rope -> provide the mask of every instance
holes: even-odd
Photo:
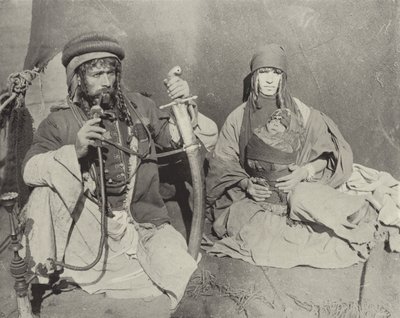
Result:
[[[8,91],[7,95],[9,96],[5,102],[1,104],[0,109],[0,114],[4,110],[6,106],[10,104],[16,97],[22,95],[20,94],[25,94],[28,88],[32,82],[40,73],[38,68],[34,68],[33,70],[25,70],[21,72],[16,72],[9,75],[7,80],[8,82]]]
[[[32,69],[34,70],[25,70],[21,72],[19,72],[11,73],[8,78],[9,86],[9,90],[10,96],[13,92],[18,94],[25,93],[29,86],[32,82],[39,74],[39,72],[37,68]]]

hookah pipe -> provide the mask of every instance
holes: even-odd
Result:
[[[173,102],[166,105],[160,106],[160,109],[171,107],[175,117],[179,131],[183,140],[183,149],[186,153],[188,160],[191,172],[193,191],[193,213],[188,248],[189,254],[196,260],[200,249],[200,247],[204,225],[205,209],[205,191],[203,166],[200,153],[200,146],[194,133],[191,120],[186,103],[197,98],[197,96],[193,96],[183,99],[178,99]],[[176,66],[168,72],[168,78],[181,75],[183,70],[178,66]]]
[[[32,314],[31,304],[28,296],[29,282],[26,277],[28,266],[23,258],[17,252],[23,248],[19,241],[14,219],[14,210],[18,209],[16,202],[19,195],[15,192],[9,192],[0,195],[0,206],[4,208],[9,214],[10,226],[11,248],[14,254],[10,266],[10,270],[11,274],[15,280],[14,288],[16,293],[17,299],[18,318],[36,318],[37,316]],[[101,143],[99,140],[96,145],[99,163],[100,177],[101,212],[101,237],[97,256],[93,262],[85,266],[75,266],[51,259],[48,259],[46,265],[38,264],[37,268],[38,274],[47,275],[58,266],[64,267],[76,271],[83,271],[88,270],[96,265],[101,258],[106,239],[107,225],[106,216],[113,216],[107,214],[107,205],[105,185],[103,160],[102,157]],[[102,112],[102,108],[98,105],[94,105],[91,110],[93,118],[101,117]],[[36,276],[35,274],[32,278]]]
[[[16,293],[18,316],[20,318],[34,318],[38,316],[33,315],[30,301],[28,295],[28,290],[29,284],[26,279],[27,269],[28,267],[24,259],[20,256],[18,251],[23,248],[19,241],[14,219],[15,210],[19,208],[16,203],[18,196],[18,194],[14,192],[9,192],[1,195],[0,198],[0,206],[4,207],[9,214],[11,243],[10,248],[13,252],[13,258],[10,265],[10,271],[12,276],[15,280],[14,288]]]
[[[85,266],[76,266],[52,259],[47,259],[48,262],[44,265],[38,263],[38,270],[40,274],[45,275],[49,274],[49,270],[55,270],[57,265],[71,270],[80,271],[84,271],[88,270],[92,268],[100,261],[106,241],[107,225],[107,217],[111,217],[113,216],[112,212],[108,212],[107,205],[106,188],[105,183],[103,158],[101,149],[102,145],[100,140],[97,140],[95,147],[96,147],[99,164],[100,193],[101,200],[100,204],[101,216],[101,236],[98,249],[97,255],[95,259],[89,264]],[[101,104],[109,102],[109,94],[102,94],[99,105],[95,105],[91,107],[90,113],[93,118],[101,118],[103,111]]]
[[[113,217],[112,213],[108,213],[106,191],[104,173],[104,166],[102,152],[102,146],[101,141],[97,140],[95,145],[97,153],[99,165],[100,193],[101,200],[100,204],[101,214],[101,236],[97,255],[93,262],[85,266],[76,266],[68,264],[62,262],[54,261],[54,264],[73,270],[78,271],[85,271],[90,269],[98,263],[101,258],[106,241],[107,223],[106,217]],[[93,105],[90,111],[92,118],[100,118],[103,113],[103,108],[102,110],[101,104],[109,102],[109,94],[102,94],[100,100],[100,105]]]

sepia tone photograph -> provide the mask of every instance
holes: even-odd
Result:
[[[377,318],[400,317],[400,2],[396,0],[0,0],[0,318],[118,317],[123,318]]]

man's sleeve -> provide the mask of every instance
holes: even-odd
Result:
[[[153,132],[153,138],[156,144],[164,149],[176,148],[178,144],[179,145],[181,140],[178,128],[169,112],[158,109],[158,108],[153,101],[152,103],[149,116],[150,120],[150,124],[152,128]]]
[[[25,157],[22,168],[23,176],[25,183],[31,186],[49,186],[53,187],[56,182],[55,178],[59,178],[62,182],[64,172],[74,175],[79,180],[81,179],[80,166],[77,157],[74,144],[65,145],[65,142],[62,140],[60,128],[51,116],[43,120],[35,134],[33,143],[31,147],[28,151]]]
[[[207,151],[211,152],[214,149],[217,142],[218,136],[218,128],[215,122],[201,113],[199,111],[198,114],[198,124],[194,129],[194,133],[197,137],[203,144]]]
[[[23,164],[23,169],[28,161],[35,155],[58,149],[62,146],[62,140],[61,140],[59,128],[55,122],[51,117],[48,117],[42,121],[34,135],[33,142],[25,157]]]
[[[160,148],[165,149],[178,148],[182,143],[182,139],[171,108],[161,111],[151,99],[146,98],[146,104],[145,111],[149,119],[153,138],[155,142]],[[216,124],[210,119],[198,112],[198,124],[194,129],[195,134],[202,142],[208,151],[210,151],[214,148],[218,135],[218,129]]]

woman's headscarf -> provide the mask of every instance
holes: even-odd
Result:
[[[251,79],[250,93],[245,107],[242,125],[239,138],[239,145],[240,161],[243,167],[245,148],[252,134],[252,118],[254,114],[259,107],[258,102],[258,91],[257,82],[258,70],[262,68],[269,67],[280,69],[282,72],[282,78],[276,95],[277,99],[277,108],[288,108],[293,113],[300,117],[301,115],[286,85],[288,64],[287,61],[287,57],[284,48],[278,44],[272,43],[264,46],[257,50],[250,61]]]

